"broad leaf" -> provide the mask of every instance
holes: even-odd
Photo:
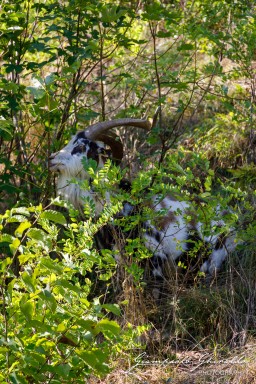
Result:
[[[65,225],[66,224],[66,220],[64,216],[61,212],[59,212],[52,210],[46,210],[41,214],[41,218],[46,219],[50,221],[52,221],[57,224]]]

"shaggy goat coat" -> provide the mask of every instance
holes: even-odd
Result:
[[[144,235],[146,245],[152,252],[153,275],[160,278],[163,274],[162,266],[166,260],[177,260],[186,252],[191,249],[191,243],[195,244],[195,239],[204,243],[207,247],[209,256],[207,260],[201,263],[201,271],[211,275],[220,269],[221,265],[226,258],[229,252],[232,252],[236,246],[234,236],[230,233],[225,236],[214,231],[213,228],[220,228],[224,226],[224,222],[222,218],[216,221],[211,221],[211,226],[212,230],[210,235],[206,236],[203,229],[203,224],[194,219],[188,220],[187,218],[190,207],[189,203],[176,200],[167,196],[161,200],[157,195],[152,202],[155,212],[163,211],[167,212],[156,226],[150,220],[145,223],[145,231]],[[59,195],[68,200],[77,208],[82,211],[84,199],[88,197],[93,200],[98,214],[102,210],[108,198],[108,195],[104,201],[90,186],[90,179],[82,164],[82,158],[96,160],[99,169],[103,166],[106,160],[110,155],[109,151],[102,142],[88,139],[85,130],[77,133],[65,147],[58,152],[51,155],[50,160],[50,169],[58,173],[57,182],[57,191]],[[81,189],[79,185],[79,181],[88,180],[88,190]],[[127,203],[123,210],[123,216],[127,215],[133,208]]]

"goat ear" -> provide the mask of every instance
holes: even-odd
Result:
[[[138,119],[130,118],[123,118],[121,119],[116,119],[108,121],[99,122],[87,127],[84,132],[88,139],[93,140],[101,140],[106,144],[110,146],[113,155],[113,159],[119,162],[122,160],[123,154],[123,149],[122,144],[120,140],[117,135],[108,132],[112,128],[123,126],[138,127],[149,131],[151,127],[151,123],[147,120]]]
[[[118,164],[120,163],[123,157],[123,146],[120,140],[119,135],[118,137],[115,133],[111,133],[110,132],[106,133],[103,133],[98,136],[97,137],[97,141],[101,141],[110,147],[112,152],[112,159]]]

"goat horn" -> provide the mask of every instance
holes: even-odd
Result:
[[[151,126],[151,123],[147,120],[128,118],[124,118],[122,119],[118,119],[107,121],[99,122],[90,126],[89,126],[85,129],[85,133],[88,139],[89,139],[93,140],[98,138],[100,134],[112,128],[122,126],[131,126],[138,127],[143,129],[150,130]]]

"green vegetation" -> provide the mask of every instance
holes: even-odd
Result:
[[[241,0],[149,1],[124,0],[66,1],[2,0],[0,7],[0,304],[0,383],[83,383],[93,377],[104,376],[123,360],[127,371],[142,350],[159,359],[173,357],[178,349],[209,348],[216,356],[231,347],[244,345],[248,340],[254,341],[256,325],[255,271],[256,227],[255,213],[256,157],[255,107],[256,99],[256,1]],[[199,213],[207,223],[218,203],[221,207],[232,206],[233,212],[226,225],[236,228],[238,240],[243,242],[215,280],[208,286],[201,277],[189,273],[186,263],[174,271],[171,266],[161,287],[163,294],[157,303],[152,298],[153,283],[147,280],[147,261],[150,255],[139,237],[129,236],[145,220],[152,217],[149,201],[155,193],[182,193],[185,199],[201,201],[202,209]],[[70,136],[93,122],[123,117],[152,117],[159,107],[159,122],[146,138],[137,130],[118,130],[127,154],[120,169],[107,162],[101,173],[89,168],[99,193],[112,189],[112,200],[96,220],[91,202],[86,200],[84,221],[69,203],[54,199],[54,179],[48,168],[49,155],[61,148]],[[93,243],[93,235],[106,224],[111,225],[119,242],[116,249],[97,251]],[[112,218],[118,212],[123,201],[128,201],[140,208],[138,213],[126,219],[116,219],[114,228]],[[118,181],[124,176],[132,181],[131,194],[117,189]],[[115,261],[116,251],[121,259],[120,266]]]

